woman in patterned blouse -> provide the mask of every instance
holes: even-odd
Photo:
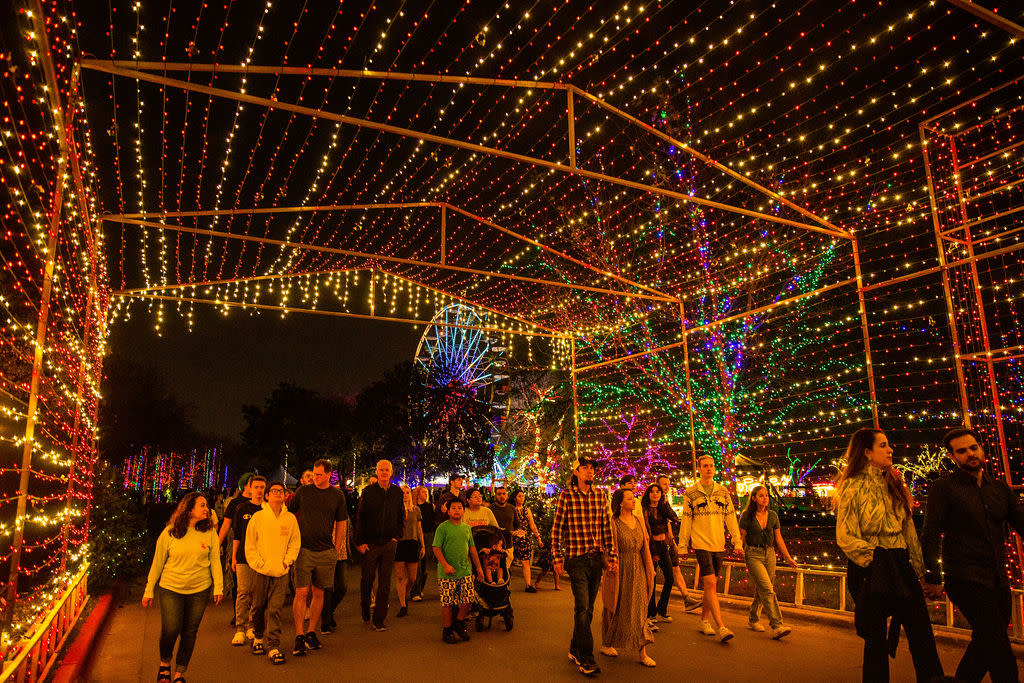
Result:
[[[936,649],[930,620],[920,583],[924,573],[922,553],[911,515],[912,501],[910,493],[900,474],[892,466],[892,448],[882,430],[865,428],[852,435],[846,454],[846,465],[836,483],[837,543],[848,558],[848,586],[855,600],[855,623],[858,635],[864,639],[863,681],[884,682],[889,680],[887,630],[893,630],[898,638],[900,624],[905,630],[918,681],[930,681],[943,675]],[[887,629],[887,619],[892,616],[892,624]]]

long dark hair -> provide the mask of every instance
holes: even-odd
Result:
[[[171,517],[168,525],[170,529],[170,535],[175,538],[182,539],[187,532],[189,525],[190,516],[199,498],[206,498],[197,492],[190,492],[179,503]],[[207,518],[198,521],[195,526],[196,530],[202,532],[206,532],[213,528],[214,523],[209,513]]]
[[[666,499],[658,484],[655,483],[648,486],[643,493],[641,500],[641,506],[644,511],[651,507],[651,498],[650,494],[653,489],[658,489],[658,491],[662,493],[662,496],[657,507],[660,513],[661,503]]]
[[[757,504],[755,498],[759,491],[763,489],[767,491],[767,487],[763,485],[756,485],[751,491],[749,495],[748,503],[741,516],[744,519],[749,519],[753,517],[757,511]]]
[[[835,483],[835,487],[837,491],[842,483],[848,479],[860,473],[868,464],[866,451],[873,448],[877,435],[884,434],[883,430],[871,428],[861,428],[852,435],[845,456],[846,464]],[[903,507],[908,515],[912,511],[913,501],[910,492],[899,472],[891,467],[885,470],[884,475],[888,491],[893,501],[894,507]]]

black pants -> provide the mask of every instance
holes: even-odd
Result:
[[[383,625],[387,615],[395,555],[397,544],[396,540],[380,545],[370,545],[362,557],[362,569],[360,587],[361,610],[364,621],[370,621],[370,602],[375,574],[377,578],[377,586],[372,617],[373,624],[377,626]]]
[[[909,561],[909,556],[905,550],[899,553],[897,575],[890,580],[903,582],[902,590],[907,597],[897,600],[886,600],[883,605],[877,598],[870,597],[856,602],[858,631],[865,641],[863,659],[863,682],[868,683],[887,683],[889,679],[888,644],[887,640],[889,615],[900,620],[912,658],[918,683],[927,683],[944,674],[937,652],[932,627],[923,593]],[[852,563],[851,586],[857,586],[862,581],[870,581],[871,566],[866,569],[858,567]],[[859,631],[863,623],[864,632]]]
[[[564,563],[564,569],[569,574],[574,600],[574,630],[569,652],[582,664],[594,665],[592,623],[594,604],[599,591],[603,568],[602,558],[598,555],[586,555],[567,558]]]
[[[337,607],[344,598],[347,593],[347,589],[345,579],[344,561],[340,560],[335,563],[335,568],[333,584],[333,589],[329,591],[324,591],[324,599],[321,620],[322,627],[335,627],[336,623],[334,613]]]
[[[656,600],[657,594],[656,588],[652,593],[648,607],[647,618],[652,618],[659,614],[663,616],[667,615],[668,606],[672,588],[674,584],[674,575],[669,554],[669,549],[667,541],[651,540],[650,545],[651,553],[657,556],[656,566],[661,568],[663,576],[663,588],[660,598]]]
[[[426,551],[424,555],[420,560],[417,576],[411,588],[410,593],[413,596],[422,596],[427,578],[428,564],[428,559],[433,557],[432,546],[434,532],[424,532],[425,549]]]
[[[160,657],[161,661],[170,661],[173,653],[175,642],[178,641],[178,650],[175,660],[175,670],[181,672],[186,670],[193,652],[199,627],[213,587],[191,594],[182,594],[158,587],[157,592],[161,614],[161,634],[159,643]]]
[[[945,587],[947,594],[971,625],[972,638],[956,670],[956,678],[967,683],[980,682],[988,672],[991,676],[992,683],[1018,682],[1018,667],[1008,636],[1008,628],[1011,618],[1011,595],[1008,587],[992,588],[973,582],[946,580]]]

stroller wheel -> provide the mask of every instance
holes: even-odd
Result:
[[[502,616],[506,632],[507,631],[512,631],[514,619],[513,612],[511,608],[507,608],[503,613]]]
[[[475,619],[475,628],[477,632],[482,632],[484,629],[484,617],[478,614]]]

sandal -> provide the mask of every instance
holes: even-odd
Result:
[[[280,651],[275,649],[270,652],[268,656],[273,665],[280,665],[285,663],[285,657]]]
[[[186,683],[186,680],[183,675],[179,672],[174,679],[172,683]]]
[[[637,660],[641,665],[647,667],[656,667],[656,662],[649,656],[644,656],[644,658]]]
[[[171,670],[170,666],[165,666],[161,665],[158,670],[157,683],[171,683]]]

